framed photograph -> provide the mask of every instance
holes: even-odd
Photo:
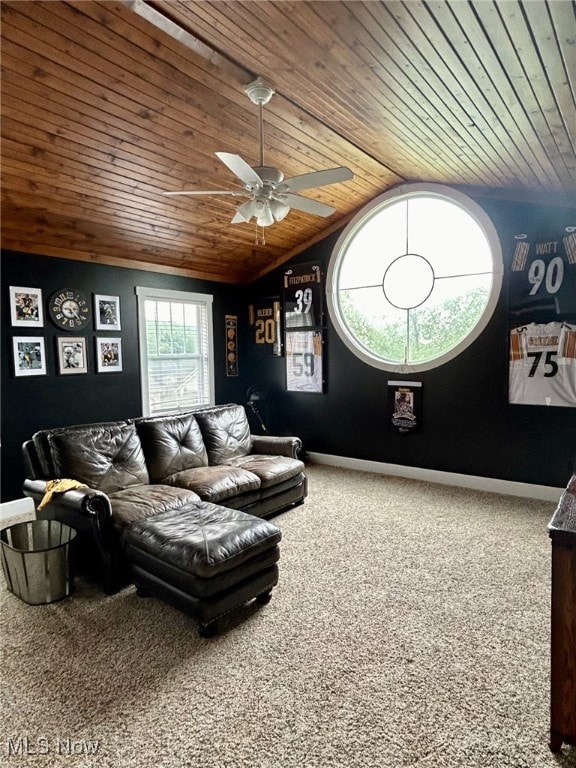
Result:
[[[9,286],[10,296],[11,318],[12,326],[29,327],[43,327],[43,312],[42,293],[41,289],[16,286]]]
[[[95,326],[96,330],[117,331],[121,331],[120,310],[120,300],[119,296],[100,295],[94,294],[94,306]]]
[[[86,337],[57,337],[57,355],[60,375],[80,374],[84,374],[88,372]]]
[[[388,381],[388,414],[389,422],[393,430],[400,434],[418,433],[422,428],[422,382],[398,380],[400,381]]]
[[[122,371],[122,343],[121,338],[110,338],[96,337],[97,373],[110,373]]]
[[[44,337],[35,337],[27,336],[25,337],[13,337],[13,350],[15,377],[47,375],[46,361],[45,346]]]

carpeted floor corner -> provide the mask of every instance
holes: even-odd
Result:
[[[550,550],[546,527],[555,508],[546,503],[316,465],[310,465],[310,495],[305,504],[274,518],[282,530],[280,581],[268,606],[248,605],[229,618],[225,633],[211,640],[201,639],[189,617],[154,599],[140,600],[131,587],[109,598],[81,579],[72,598],[47,606],[29,606],[2,589],[2,765],[85,768],[389,768],[576,768],[576,749],[565,747],[557,757],[548,750]]]

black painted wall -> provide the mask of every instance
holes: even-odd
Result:
[[[245,307],[238,290],[228,285],[151,272],[104,266],[62,259],[35,256],[3,251],[2,256],[2,326],[1,349],[2,417],[2,501],[20,497],[24,471],[21,456],[21,444],[37,430],[51,427],[136,417],[142,414],[141,406],[137,319],[136,286],[155,287],[212,294],[215,352],[215,388],[216,402],[243,401],[246,389],[241,366],[239,377],[227,377],[225,369],[225,314],[245,315]],[[64,287],[76,288],[92,300],[93,293],[120,296],[121,316],[121,331],[112,333],[95,332],[93,322],[76,335],[88,337],[89,370],[88,374],[62,376],[57,374],[56,337],[67,335],[53,324],[47,313],[47,302],[53,292]],[[32,329],[10,326],[9,285],[39,288],[43,291],[44,327]],[[48,376],[13,377],[12,336],[41,336],[45,338]],[[121,336],[123,351],[123,372],[96,374],[94,338],[98,336]]]
[[[475,342],[456,359],[440,367],[418,375],[399,375],[377,370],[357,359],[341,341],[325,311],[326,328],[325,361],[327,386],[325,395],[286,392],[284,359],[268,358],[259,365],[259,376],[254,379],[254,386],[268,389],[267,413],[272,429],[293,431],[303,438],[306,450],[356,458],[515,481],[562,487],[566,485],[576,462],[576,408],[508,405],[508,267],[506,262],[501,300],[489,325]],[[576,224],[576,211],[534,205],[478,200],[496,226],[507,262],[514,234],[523,230],[554,239],[567,223]],[[404,435],[393,433],[387,422],[387,381],[404,378],[423,381],[424,424],[422,433]],[[297,261],[319,261],[327,269],[331,252],[340,232],[301,255]],[[279,269],[254,286],[255,295],[268,296],[281,295],[284,269]]]
[[[507,266],[501,300],[488,327],[464,353],[446,365],[415,377],[423,382],[424,421],[422,433],[402,436],[391,431],[387,422],[387,380],[404,377],[376,370],[357,359],[341,342],[326,313],[325,395],[286,392],[284,358],[256,357],[248,328],[248,305],[254,297],[281,296],[284,266],[249,287],[236,287],[156,273],[6,252],[2,253],[2,500],[20,497],[24,472],[19,447],[35,430],[53,426],[135,417],[141,414],[135,285],[213,293],[216,372],[216,402],[244,402],[247,388],[252,385],[268,395],[259,407],[270,433],[301,435],[306,450],[404,465],[564,488],[576,463],[576,408],[508,405],[508,369]],[[57,376],[54,338],[61,334],[46,316],[43,332],[47,343],[48,377],[13,378],[11,337],[26,334],[10,326],[8,291],[10,284],[42,288],[45,303],[54,290],[72,285],[91,297],[93,293],[121,295],[124,371],[117,374],[95,374],[93,326],[83,332],[89,338],[90,372],[85,376]],[[498,229],[505,255],[514,233],[527,229],[555,235],[570,213],[576,221],[576,212],[549,207],[478,200]],[[240,356],[239,377],[225,376],[224,314],[239,315]],[[326,269],[338,232],[297,258],[299,262],[318,260]]]

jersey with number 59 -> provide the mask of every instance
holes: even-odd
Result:
[[[509,390],[509,402],[516,404],[545,405],[576,407],[576,326],[560,322],[552,322],[544,324],[533,323],[513,328],[510,333]]]

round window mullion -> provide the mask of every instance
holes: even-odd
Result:
[[[387,370],[397,370],[405,366],[412,371],[433,368],[456,356],[480,334],[494,311],[500,292],[503,272],[501,248],[495,229],[485,212],[466,196],[442,185],[428,184],[407,184],[385,193],[360,212],[345,229],[336,244],[330,261],[327,278],[328,309],[336,330],[352,352],[370,365]],[[378,277],[381,281],[381,292],[372,290]]]

